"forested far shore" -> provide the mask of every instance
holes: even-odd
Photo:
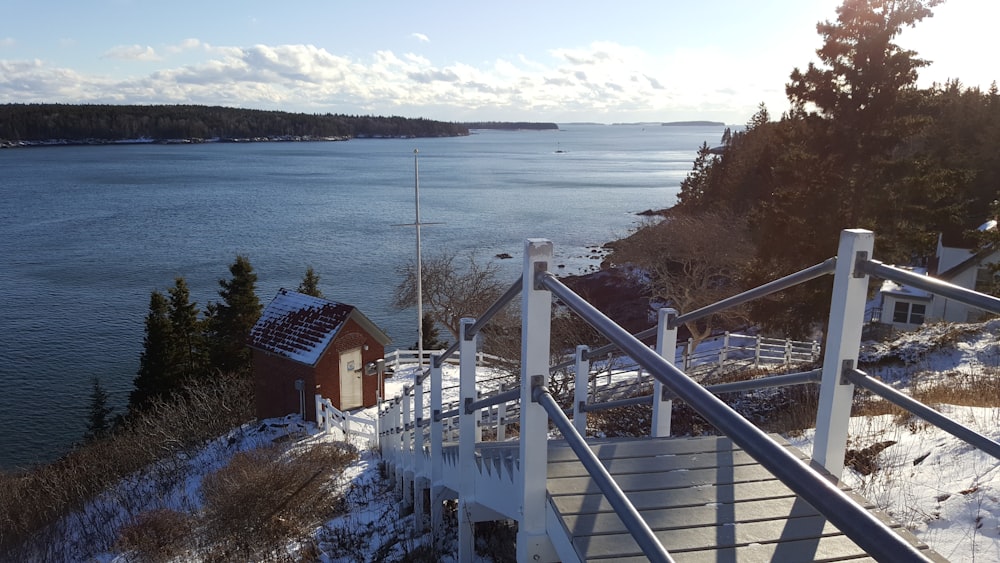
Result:
[[[467,122],[462,124],[470,129],[513,130],[511,131],[522,130],[559,130],[557,123],[535,122]]]
[[[30,146],[60,144],[106,144],[125,141],[162,142],[180,140],[187,142],[207,140],[238,141],[343,140],[353,138],[443,137],[469,135],[469,126],[420,118],[295,113],[210,106],[183,105],[86,105],[52,104],[1,104],[0,109],[0,146]]]

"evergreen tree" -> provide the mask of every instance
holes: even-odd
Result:
[[[297,290],[300,293],[319,298],[324,298],[324,296],[318,287],[318,285],[320,278],[315,272],[312,266],[308,266],[304,277]]]
[[[130,409],[142,409],[152,398],[166,396],[176,385],[172,364],[175,354],[169,302],[163,294],[157,291],[152,291],[150,299],[149,311],[145,320],[144,348],[140,358],[140,365],[137,376],[134,380],[134,388],[130,395],[129,403]]]
[[[248,374],[251,366],[251,353],[246,344],[252,328],[260,316],[263,308],[255,292],[256,276],[247,256],[239,255],[229,269],[232,276],[231,280],[219,279],[220,289],[219,294],[223,302],[210,304],[207,315],[212,351],[212,367],[224,373]]]
[[[421,330],[423,338],[423,350],[439,350],[447,348],[447,344],[441,341],[439,331],[433,318],[430,314],[425,313],[422,318],[422,325]],[[415,343],[412,349],[418,349],[417,343]]]
[[[863,227],[880,232],[880,256],[889,261],[908,261],[912,254],[930,251],[931,239],[924,234],[947,204],[953,188],[949,172],[923,155],[909,141],[930,123],[919,110],[922,97],[916,89],[917,71],[928,64],[913,51],[902,48],[893,41],[905,29],[932,15],[931,9],[942,0],[846,0],[837,10],[837,21],[819,23],[816,28],[825,41],[817,52],[821,65],[810,63],[805,72],[795,69],[785,89],[795,114],[808,122],[811,135],[821,141],[823,160],[818,167],[806,168],[799,162],[789,169],[786,184],[808,183],[824,194],[812,194],[811,200],[825,204],[808,211],[821,219],[819,239],[835,239],[842,228]],[[815,241],[799,238],[814,248],[804,253],[818,259],[820,254]]]
[[[168,290],[170,298],[170,319],[171,323],[174,357],[170,368],[178,373],[178,379],[183,380],[201,374],[204,370],[207,362],[203,330],[201,322],[198,318],[199,311],[195,303],[189,301],[190,293],[185,280],[179,276],[175,280],[175,286]]]
[[[90,396],[90,402],[88,418],[87,430],[84,436],[84,441],[88,443],[106,436],[111,431],[111,422],[109,418],[114,409],[108,406],[108,395],[101,385],[99,378],[95,377],[92,380],[92,390]]]

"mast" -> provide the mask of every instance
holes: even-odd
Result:
[[[419,179],[418,156],[419,151],[415,147],[414,152],[414,186],[415,208],[415,220],[414,224],[416,231],[416,285],[417,301],[418,369],[422,368],[423,354],[423,334],[422,319],[423,315],[422,300],[422,262],[421,239],[421,225],[419,195]]]

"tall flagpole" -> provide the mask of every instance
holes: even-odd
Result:
[[[437,225],[442,223],[423,223],[420,216],[418,150],[414,148],[414,188],[415,210],[415,221],[411,224],[398,224],[392,226],[412,226],[416,228],[416,271],[415,276],[416,280],[417,327],[418,341],[417,345],[418,351],[418,366],[422,367],[423,355],[423,330],[422,321],[423,317],[422,292],[422,260],[421,237],[421,227],[424,225]]]
[[[416,230],[416,283],[417,303],[418,369],[422,368],[423,354],[423,332],[422,319],[423,315],[422,304],[422,263],[421,240],[421,225],[419,195],[419,186],[418,149],[414,149],[414,181],[415,203],[415,221],[414,225]]]

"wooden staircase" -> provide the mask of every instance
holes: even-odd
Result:
[[[702,437],[698,438],[652,438],[589,440],[590,446],[677,562],[838,561],[869,561],[873,559],[726,437]],[[550,441],[547,485],[550,501],[581,561],[635,562],[646,560],[637,544],[566,443]],[[857,502],[886,522],[895,532],[923,551],[931,560],[946,561],[898,524],[874,510],[874,506],[864,498],[848,491]],[[776,434],[775,438],[802,460],[806,458]]]

